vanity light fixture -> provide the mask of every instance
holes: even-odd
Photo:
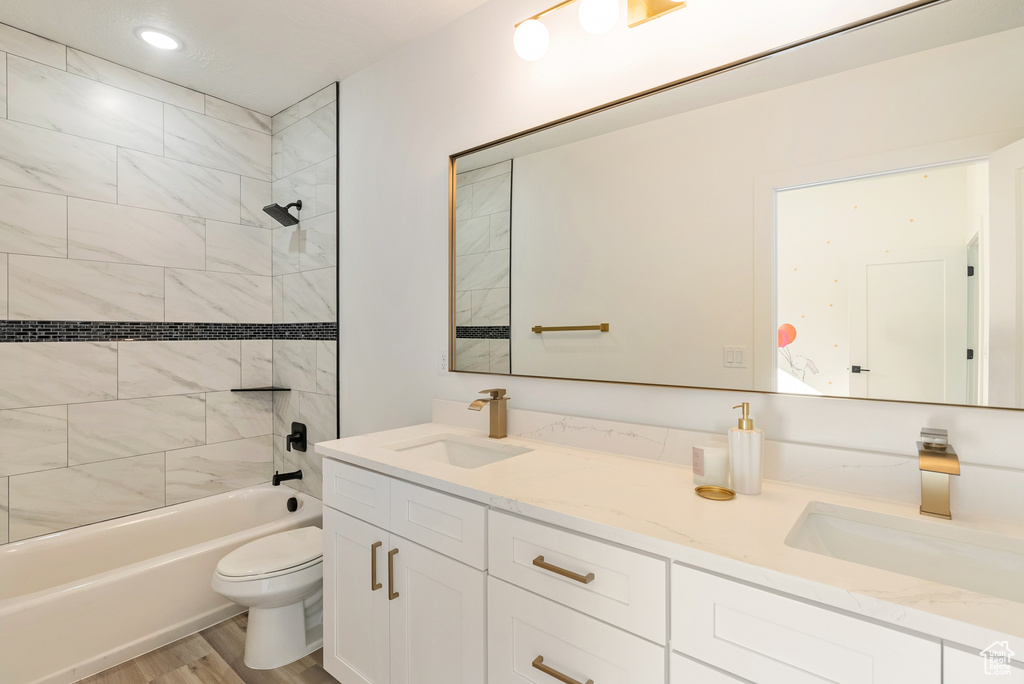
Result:
[[[572,4],[578,0],[563,0],[563,1],[517,24],[513,40],[514,48],[521,58],[530,61],[539,60],[545,53],[549,43],[549,32],[540,19],[544,16]],[[583,28],[590,33],[597,35],[606,33],[614,27],[618,20],[620,12],[620,0],[580,0],[579,19]],[[685,0],[627,0],[627,25],[632,28],[686,6]]]
[[[182,42],[165,32],[150,28],[141,28],[135,34],[142,40],[152,46],[162,50],[176,50],[180,48]]]

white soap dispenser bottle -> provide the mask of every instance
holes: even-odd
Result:
[[[738,426],[728,429],[732,489],[737,493],[752,495],[760,494],[762,490],[762,477],[761,472],[764,436],[762,430],[754,428],[752,419],[749,418],[749,403],[743,403],[732,408],[742,408],[742,417],[738,422]]]

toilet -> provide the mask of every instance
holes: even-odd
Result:
[[[245,665],[253,669],[272,669],[291,663],[320,648],[323,642],[323,561],[322,530],[317,527],[304,527],[267,536],[248,543],[229,553],[219,561],[212,582],[212,588],[221,595],[249,609],[244,658]]]

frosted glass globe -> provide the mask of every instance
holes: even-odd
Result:
[[[620,8],[618,0],[582,0],[579,9],[579,19],[582,26],[587,32],[596,35],[605,34],[613,28],[618,20]]]
[[[532,19],[525,21],[519,25],[514,34],[514,48],[518,55],[525,60],[532,61],[540,59],[546,52],[549,42],[549,32],[542,22]]]

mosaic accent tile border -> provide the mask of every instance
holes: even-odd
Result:
[[[456,326],[456,339],[496,339],[505,340],[510,339],[510,326]]]
[[[335,341],[338,337],[338,322],[258,324],[254,323],[137,322],[55,321],[0,321],[0,343],[53,342],[167,341],[230,340],[255,340],[278,339]]]

